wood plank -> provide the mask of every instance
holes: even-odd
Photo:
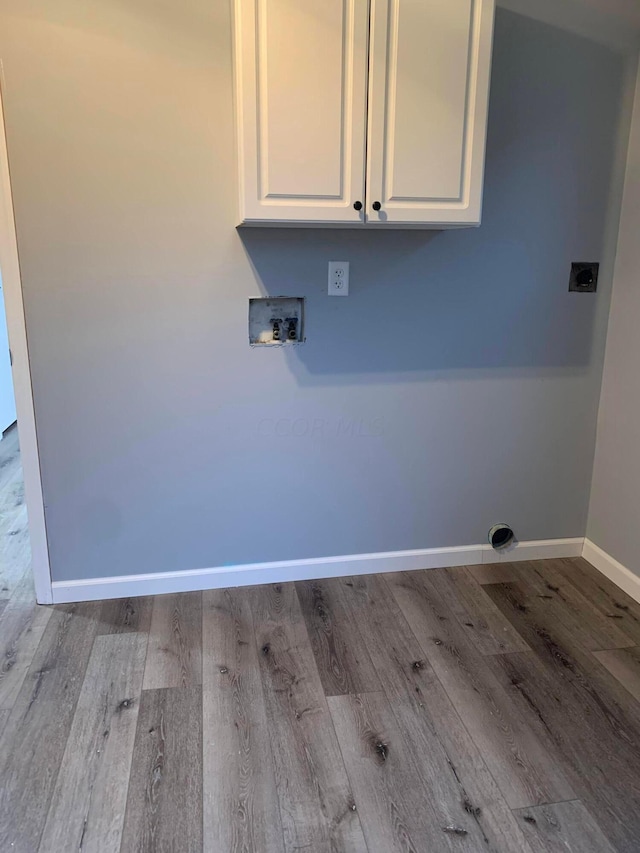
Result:
[[[65,747],[94,639],[99,617],[100,606],[97,602],[55,607],[0,739],[0,850],[10,850],[14,853],[33,853],[37,848]]]
[[[25,505],[25,498],[23,476],[21,467],[19,465],[9,478],[5,478],[5,482],[0,488],[0,532],[4,535],[10,530],[16,519],[22,518]]]
[[[429,580],[456,618],[476,650],[482,654],[510,653],[528,650],[528,646],[478,583],[465,567],[433,570],[429,572]]]
[[[26,574],[30,575],[30,549],[24,491],[24,486],[17,431],[14,427],[0,442],[0,598],[13,597],[15,590]],[[32,594],[28,603],[34,602],[36,596]]]
[[[121,849],[121,853],[155,853],[159,851],[179,851],[183,853],[201,853],[203,844],[202,827],[202,692],[200,686],[143,691],[140,703],[128,793]]]
[[[637,806],[640,796],[640,779],[637,769],[640,764],[640,718],[638,704],[591,654],[584,651],[564,627],[545,618],[546,611],[516,583],[487,587],[493,598],[530,644],[534,653],[498,656],[491,659],[495,672],[523,715],[528,715],[530,723],[555,751],[558,760],[567,767],[575,790],[614,847],[622,851],[637,851],[637,840],[640,836],[640,817]]]
[[[473,830],[473,816],[466,813],[458,824],[439,823],[430,803],[431,795],[429,783],[421,775],[413,760],[411,746],[404,741],[385,695],[380,693],[358,695],[328,697],[328,703],[355,797],[353,808],[357,808],[363,827],[369,853],[402,853],[409,851],[460,849],[460,840]]]
[[[502,585],[486,586],[487,591],[528,642],[532,649],[560,678],[573,686],[575,695],[582,695],[585,702],[589,703],[596,695],[602,697],[608,709],[603,706],[598,715],[603,723],[610,723],[617,718],[617,729],[633,739],[637,733],[640,748],[640,706],[633,698],[600,662],[594,654],[585,650],[573,633],[551,613],[542,601],[520,582]]]
[[[475,581],[481,585],[488,584],[505,583],[518,580],[516,563],[509,562],[498,563],[475,565],[466,567],[468,571]]]
[[[593,653],[600,662],[627,690],[640,704],[640,647],[635,647],[628,649],[607,650]]]
[[[21,575],[12,582],[9,600],[9,605],[21,603],[24,605],[37,606],[44,610],[49,610],[49,608],[44,606],[36,605],[35,591],[30,564],[30,548],[27,548],[28,552],[28,558],[23,562]]]
[[[19,465],[19,439],[17,425],[12,425],[3,433],[0,439],[0,475],[11,463],[12,459],[17,459]]]
[[[615,853],[614,849],[603,834],[599,827],[581,801],[574,801],[520,810],[517,814],[520,819],[524,831],[535,853]]]
[[[31,552],[26,509],[24,505],[16,514],[4,519],[0,533],[0,595],[4,598],[22,580],[26,571],[30,572]]]
[[[247,589],[207,591],[203,595],[203,805],[204,850],[210,853],[277,853],[284,850],[284,845],[271,748],[271,734],[267,721],[252,616]]]
[[[542,662],[535,653],[495,656],[493,663],[500,671],[514,701],[519,703],[522,714],[529,714],[531,726],[537,726],[541,737],[546,737],[566,767],[576,791],[608,839],[618,851],[633,853],[637,852],[637,839],[640,828],[637,813],[638,786],[636,773],[631,773],[629,766],[611,766],[617,761],[609,750],[619,748],[613,745],[611,737],[599,721],[590,722],[593,712],[592,708],[584,706],[579,697],[573,695],[571,684],[561,679],[561,674]]]
[[[388,575],[387,579],[392,592],[437,675],[483,756],[509,806],[515,808],[576,798],[575,792],[553,756],[549,754],[497,681],[482,656],[476,653],[462,633],[457,621],[428,580],[429,572],[407,574]]]
[[[0,598],[14,598],[18,587],[28,578],[30,594],[24,603],[33,603],[35,598],[31,576],[30,563],[31,556],[23,478],[17,434],[15,428],[12,435],[5,435],[0,444]]]
[[[23,475],[22,469],[20,463],[10,468],[0,472],[0,478],[2,481],[0,484],[0,529],[4,534],[7,529],[7,519],[11,520],[20,514],[25,505],[25,499]]]
[[[129,598],[116,599],[103,602],[101,617],[101,625],[98,631],[98,635],[138,632],[143,633],[148,633],[150,629],[154,598],[149,596]]]
[[[282,819],[286,853],[307,849],[319,852],[364,853],[366,846],[357,814],[352,809],[353,797],[295,590],[292,584],[253,588],[250,598],[259,653],[260,667]]]
[[[202,681],[202,598],[200,592],[158,596],[154,600],[143,686],[144,690],[201,685]]]
[[[634,645],[633,641],[619,626],[615,620],[608,619],[583,596],[576,587],[569,583],[557,568],[557,560],[540,561],[519,563],[517,568],[520,581],[537,596],[540,603],[559,624],[564,624],[584,649],[595,650],[630,647]]]
[[[462,824],[468,827],[468,841],[473,849],[531,853],[512,813],[501,794],[479,751],[432,669],[383,579],[377,576],[331,580],[333,597],[343,596],[347,618],[357,624],[404,737],[410,744],[423,776],[429,780],[431,804],[440,826]],[[474,818],[469,827],[468,819],[470,815]]]
[[[58,853],[63,850],[81,850],[85,853],[119,853],[127,794],[127,784],[133,749],[146,650],[146,637],[138,633],[96,637],[59,772],[38,853]]]
[[[12,708],[24,681],[29,667],[53,612],[51,608],[41,607],[33,603],[24,603],[19,597],[11,600],[0,617],[0,709]]]
[[[0,530],[4,535],[17,518],[22,518],[25,506],[25,497],[23,475],[20,464],[14,467],[10,473],[5,474],[4,481],[0,487]]]
[[[556,566],[566,579],[608,619],[613,620],[624,633],[633,641],[634,645],[640,645],[640,603],[635,601],[589,563],[581,557],[569,560],[557,560]]]
[[[375,692],[381,689],[379,681],[359,632],[354,623],[344,618],[345,613],[341,598],[332,594],[333,586],[325,581],[296,582],[296,588],[324,691],[326,696]]]
[[[0,535],[6,535],[9,526],[25,504],[23,476],[19,448],[17,440],[10,442],[6,436],[0,443]]]

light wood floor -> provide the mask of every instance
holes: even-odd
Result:
[[[0,446],[0,852],[149,851],[233,853],[309,853],[494,851],[501,853],[607,853],[640,849],[640,607],[580,559],[352,578],[49,608],[35,607],[30,582],[17,440],[11,435]]]

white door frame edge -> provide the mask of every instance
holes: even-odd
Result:
[[[32,569],[37,601],[41,604],[53,603],[51,574],[34,404],[18,250],[11,188],[2,94],[2,69],[0,64],[0,265],[2,272],[7,324],[13,364],[13,376],[22,464],[23,468],[32,560]]]

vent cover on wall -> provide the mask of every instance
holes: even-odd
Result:
[[[488,536],[489,544],[497,551],[505,550],[510,546],[515,543],[515,535],[512,529],[508,525],[500,523],[493,526],[490,530]]]

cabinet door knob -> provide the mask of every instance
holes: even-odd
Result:
[[[380,211],[382,206],[380,202],[379,201],[375,201],[372,206],[374,211]]]
[[[354,202],[353,206],[356,211],[361,211],[363,207],[363,205],[361,201],[358,201]]]

